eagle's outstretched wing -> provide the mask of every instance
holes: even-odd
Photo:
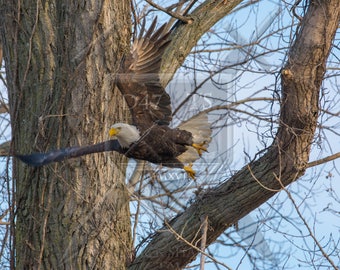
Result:
[[[169,95],[165,91],[160,82],[159,74],[162,57],[164,51],[169,42],[169,32],[165,32],[166,24],[165,24],[155,31],[157,20],[156,18],[150,26],[149,30],[145,31],[145,20],[143,23],[141,31],[138,37],[133,43],[130,53],[124,59],[117,76],[117,85],[126,100],[129,107],[135,124],[139,127],[140,131],[154,124],[164,125],[168,125],[172,119],[172,115]],[[87,146],[71,147],[44,153],[35,153],[28,155],[14,155],[19,159],[32,166],[40,166],[70,158],[77,157],[93,153],[108,151],[115,151],[124,154],[126,150],[124,151],[116,140],[111,140],[105,142]]]
[[[169,95],[165,91],[164,87],[161,85],[159,75],[161,62],[163,53],[169,42],[169,32],[165,32],[166,24],[165,24],[155,31],[157,20],[156,18],[151,25],[148,31],[144,34],[145,24],[144,20],[141,31],[138,38],[134,41],[129,55],[125,56],[123,63],[117,76],[117,85],[126,100],[131,112],[134,124],[140,128],[150,126],[154,124],[168,125],[172,118],[170,99]]]
[[[18,158],[25,163],[31,166],[42,166],[54,162],[56,162],[71,158],[73,158],[93,153],[96,153],[108,151],[115,151],[120,153],[124,152],[117,140],[111,140],[92,145],[84,146],[78,146],[70,147],[58,150],[51,151],[46,153],[35,153],[27,155],[14,155]]]

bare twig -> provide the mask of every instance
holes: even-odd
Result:
[[[334,262],[333,261],[324,250],[320,243],[319,242],[316,238],[312,231],[307,222],[300,211],[299,208],[291,194],[285,187],[279,178],[276,179],[280,182],[282,188],[286,193],[288,197],[291,201],[299,217],[302,221],[308,231],[309,235],[313,240],[316,245],[319,249],[323,256],[330,264],[335,270],[338,269]]]
[[[146,0],[146,2],[157,9],[162,11],[175,18],[184,22],[188,24],[191,24],[193,21],[193,19],[189,17],[185,16],[182,15],[176,12],[174,12],[170,10],[164,8],[160,6],[149,0]]]
[[[321,159],[310,162],[305,166],[308,168],[313,167],[319,165],[320,165],[327,162],[332,161],[338,158],[340,158],[340,152],[337,153],[332,155],[331,155]]]
[[[279,192],[281,190],[272,189],[268,187],[267,187],[261,183],[262,182],[258,179],[257,178],[252,171],[249,165],[247,165],[247,167],[252,177],[260,186],[269,191],[275,192]]]
[[[178,240],[182,241],[189,246],[196,250],[202,254],[203,254],[210,259],[215,262],[225,267],[226,269],[230,270],[232,269],[225,264],[221,262],[216,260],[214,257],[207,253],[203,251],[192,243],[186,240],[181,234],[177,233],[167,221],[164,221],[164,223],[169,230]]]
[[[208,217],[206,216],[202,216],[201,218],[202,226],[201,230],[202,234],[201,243],[201,251],[204,252],[206,248],[206,243],[208,227]],[[200,270],[204,270],[205,261],[205,257],[204,253],[201,253],[200,264]]]
[[[1,69],[2,61],[2,57],[3,55],[2,44],[0,40],[0,67]]]

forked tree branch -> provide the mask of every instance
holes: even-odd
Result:
[[[198,240],[196,248],[187,244],[194,243],[195,237],[200,233],[202,216],[208,216],[209,226],[206,241],[207,245],[212,243],[230,226],[269,199],[285,186],[295,181],[304,174],[308,163],[310,150],[317,124],[319,105],[319,93],[325,70],[325,65],[340,18],[340,2],[336,0],[329,0],[325,1],[310,1],[309,7],[305,16],[301,22],[301,27],[291,47],[282,75],[282,100],[279,129],[275,141],[263,156],[247,165],[233,176],[214,188],[207,191],[197,197],[195,202],[182,213],[178,215],[165,226],[156,233],[148,245],[129,267],[129,269],[181,269],[195,259],[201,248]],[[164,64],[171,71],[169,66],[174,62],[170,61]],[[182,38],[185,34],[181,32],[177,36]],[[174,45],[178,42],[175,35]],[[182,50],[174,50],[173,54]],[[189,30],[187,35],[193,35]]]

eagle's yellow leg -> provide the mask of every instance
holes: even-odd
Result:
[[[196,174],[194,170],[192,168],[192,163],[191,163],[188,165],[183,167],[183,168],[186,172],[190,178],[195,179],[195,174]]]
[[[206,142],[202,142],[204,143],[194,143],[193,142],[192,147],[194,147],[199,155],[200,156],[202,155],[203,151],[207,152],[207,149],[205,145],[206,145]]]

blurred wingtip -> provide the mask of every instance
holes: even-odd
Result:
[[[36,167],[44,165],[47,162],[44,162],[46,158],[46,155],[41,153],[33,153],[35,154],[25,155],[15,155],[15,157],[16,157],[20,160],[28,165]]]

